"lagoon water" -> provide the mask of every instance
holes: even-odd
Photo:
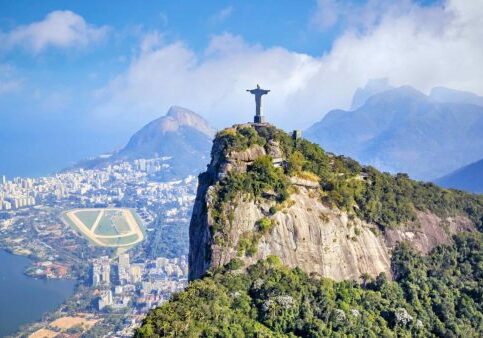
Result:
[[[54,309],[74,293],[75,281],[71,280],[40,280],[31,278],[24,275],[23,272],[31,261],[27,258],[10,254],[4,250],[0,250],[0,337],[12,334],[21,326],[42,318],[43,314]]]

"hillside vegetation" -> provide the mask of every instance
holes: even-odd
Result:
[[[478,337],[483,335],[482,289],[482,261],[483,197],[440,188],[433,184],[413,181],[404,174],[393,176],[359,164],[351,159],[330,154],[314,144],[302,139],[295,140],[286,133],[272,126],[247,124],[226,129],[217,134],[212,150],[212,161],[206,172],[200,175],[200,183],[190,228],[190,271],[195,267],[192,279],[203,278],[191,282],[186,290],[176,295],[164,305],[151,311],[136,333],[136,337],[369,337],[431,337]],[[408,243],[398,244],[387,261],[387,275],[383,273],[370,275],[362,270],[362,276],[354,276],[362,282],[346,280],[337,282],[323,277],[324,269],[309,275],[298,264],[293,270],[283,265],[297,260],[293,252],[303,245],[282,252],[281,259],[273,255],[257,256],[262,242],[266,245],[274,236],[283,219],[288,218],[281,233],[289,237],[301,229],[302,213],[292,216],[287,210],[294,206],[302,188],[307,197],[305,204],[309,209],[311,201],[334,213],[352,219],[359,218],[377,225],[383,232],[418,222],[417,211],[426,211],[441,218],[441,228],[447,216],[459,216],[470,219],[480,231],[457,234],[449,245],[436,247],[426,256],[419,255]],[[323,245],[350,245],[357,242],[362,230],[371,239],[381,233],[372,226],[374,233],[367,229],[358,228],[350,244],[341,240],[328,242]],[[303,259],[314,264],[329,264],[327,257],[308,250]],[[263,212],[256,212],[257,219],[238,210],[249,204],[263,206]],[[327,226],[328,214],[320,213],[320,223],[306,228],[319,233]],[[292,241],[309,242],[310,238],[304,234]],[[363,259],[381,259],[377,253],[368,255]],[[286,243],[284,238],[277,237],[276,243]],[[264,258],[253,264],[255,256]],[[243,219],[235,219],[236,215],[243,215]]]
[[[416,210],[429,211],[443,218],[450,216],[463,215],[471,219],[480,231],[483,227],[483,196],[470,194],[454,190],[443,189],[431,183],[425,183],[412,180],[405,174],[392,175],[380,172],[372,167],[364,167],[352,159],[327,153],[320,147],[304,139],[294,140],[285,132],[269,125],[255,127],[247,125],[237,129],[231,128],[218,133],[215,142],[226,155],[245,150],[255,145],[259,145],[268,149],[270,142],[277,142],[284,153],[285,165],[277,168],[273,165],[271,156],[261,156],[244,172],[230,173],[226,178],[216,182],[216,199],[213,217],[216,223],[213,231],[222,230],[230,216],[225,214],[223,206],[231,201],[240,193],[253,198],[265,198],[267,192],[275,193],[277,202],[281,203],[289,198],[291,190],[290,176],[319,180],[323,202],[354,214],[366,221],[377,224],[381,229],[403,225],[416,220]],[[213,179],[206,173],[200,177],[200,181]]]
[[[396,248],[392,259],[393,281],[388,281],[383,273],[373,280],[364,276],[362,285],[352,281],[335,282],[329,279],[311,277],[299,269],[289,269],[282,266],[277,257],[271,257],[252,266],[244,273],[233,271],[239,267],[235,259],[224,269],[190,284],[188,288],[157,309],[152,310],[136,333],[135,337],[325,337],[408,337],[412,336],[425,337],[479,337],[483,335],[482,288],[482,240],[481,233],[457,235],[453,245],[438,247],[425,257],[420,256],[408,246],[402,244]]]

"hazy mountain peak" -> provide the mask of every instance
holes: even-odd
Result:
[[[423,93],[419,91],[413,87],[406,85],[395,88],[388,89],[388,90],[374,95],[367,99],[366,104],[368,104],[374,100],[392,100],[396,99],[400,100],[401,99],[405,100],[410,99],[428,99],[428,97]]]
[[[214,131],[203,117],[188,109],[178,106],[172,106],[165,115],[150,122],[135,133],[130,139],[127,145],[113,156],[113,160],[124,159],[149,158],[161,156],[172,158],[169,163],[172,175],[181,177],[196,172],[203,167],[208,158],[211,145],[214,134]]]
[[[483,128],[483,108],[476,105],[457,103],[439,102],[409,86],[402,86],[373,95],[358,109],[348,112],[338,110],[329,112],[323,119],[312,126],[304,133],[306,137],[320,144],[329,151],[350,156],[362,162],[390,172],[405,172],[418,179],[434,179],[454,170],[464,164],[483,158],[483,140],[480,133]]]
[[[180,106],[171,106],[166,115],[155,120],[148,124],[145,128],[155,128],[162,132],[173,132],[179,130],[180,127],[190,127],[195,129],[210,137],[214,136],[214,130],[210,127],[208,123],[204,118],[192,111],[186,108]]]
[[[387,78],[381,78],[377,79],[372,79],[368,81],[366,85],[362,88],[357,88],[354,94],[351,105],[351,110],[354,110],[365,104],[366,101],[372,96],[379,93],[389,90],[393,88],[389,83]]]

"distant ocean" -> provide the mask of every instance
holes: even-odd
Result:
[[[35,177],[46,176],[52,174],[70,166],[76,162],[71,155],[54,154],[54,153],[47,151],[44,152],[23,150],[22,153],[18,152],[10,152],[0,151],[0,176],[6,175],[8,179],[12,179],[14,177]]]
[[[103,153],[116,149],[124,141],[96,137],[76,137],[61,135],[52,135],[49,137],[41,137],[37,135],[28,138],[24,135],[6,138],[5,135],[0,135],[0,177],[5,174],[7,178],[20,177],[38,177],[52,174],[69,167],[81,160],[97,156]]]

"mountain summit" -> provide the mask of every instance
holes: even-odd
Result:
[[[215,133],[207,121],[193,111],[177,106],[172,106],[166,115],[152,121],[143,127],[132,136],[126,146],[120,150],[109,155],[79,162],[76,166],[88,168],[101,166],[125,160],[131,160],[145,158],[168,157],[169,169],[163,171],[164,178],[182,177],[191,174],[195,174],[202,170],[209,157],[213,137]]]
[[[214,135],[214,130],[209,126],[208,122],[199,115],[187,109],[177,106],[171,107],[166,115],[150,122],[133,135],[126,146],[116,154],[116,158],[140,158],[145,157],[183,155],[185,153],[191,154],[206,150],[211,144],[211,139]]]
[[[190,227],[189,277],[192,281],[187,288],[159,307],[151,310],[134,337],[339,337],[344,336],[377,337],[416,336],[420,337],[481,336],[481,294],[478,283],[481,278],[481,231],[483,227],[483,196],[442,189],[434,185],[414,181],[404,174],[393,176],[359,164],[348,158],[327,153],[318,146],[303,139],[296,133],[292,136],[266,123],[251,123],[233,126],[217,133],[213,143],[211,164],[200,177]]]
[[[190,226],[189,278],[194,279],[201,277],[210,269],[220,268],[234,260],[246,267],[273,254],[281,258],[283,264],[337,280],[358,279],[363,273],[373,277],[383,272],[390,276],[390,251],[397,241],[406,241],[423,253],[430,251],[434,246],[450,242],[451,235],[462,230],[471,230],[483,225],[479,217],[483,217],[483,199],[460,192],[449,192],[430,184],[426,185],[413,181],[403,174],[395,176],[382,173],[370,167],[364,167],[349,158],[328,154],[318,146],[303,139],[295,138],[268,124],[242,124],[220,131],[214,139],[211,162],[206,172],[200,175],[198,191]],[[474,212],[467,212],[469,204]]]
[[[483,139],[480,134],[483,129],[483,107],[474,104],[447,102],[440,102],[408,86],[404,86],[379,93],[368,98],[363,105],[352,111],[334,110],[329,112],[321,121],[316,123],[305,132],[306,137],[335,153],[348,155],[365,164],[372,165],[382,170],[394,173],[401,172],[407,173],[414,178],[428,180],[440,177],[466,164],[483,158]]]
[[[373,79],[367,82],[367,84],[362,88],[357,88],[353,96],[351,106],[351,110],[354,110],[362,106],[370,97],[374,95],[394,88],[389,83],[387,78],[382,78],[378,79]]]
[[[171,174],[175,176],[183,176],[197,171],[201,169],[208,158],[214,132],[206,120],[194,112],[178,106],[172,106],[169,110],[166,115],[150,122],[133,135],[125,147],[113,155],[113,160],[161,157],[171,157],[170,163]]]

